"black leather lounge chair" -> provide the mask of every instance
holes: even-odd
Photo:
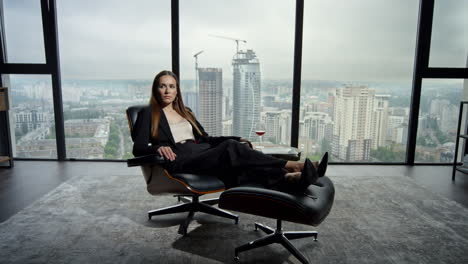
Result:
[[[218,198],[204,200],[200,200],[200,196],[206,194],[224,191],[225,189],[224,183],[215,177],[207,175],[188,174],[182,173],[170,175],[161,165],[166,162],[162,156],[158,155],[150,155],[129,159],[127,163],[129,167],[140,165],[147,184],[147,190],[150,194],[155,195],[167,193],[173,193],[183,203],[168,207],[154,210],[148,212],[149,219],[156,215],[162,215],[175,213],[188,212],[188,216],[180,226],[179,231],[180,234],[186,235],[188,227],[194,216],[195,212],[202,212],[218,216],[234,219],[236,224],[238,223],[238,216],[226,211],[212,206],[218,203]],[[130,131],[132,131],[140,111],[145,105],[131,106],[126,111]]]
[[[318,232],[314,231],[292,232],[284,232],[281,225],[283,220],[303,224],[316,226],[322,222],[329,213],[333,204],[335,191],[333,183],[327,176],[319,178],[317,182],[309,187],[305,194],[300,194],[296,195],[272,190],[254,187],[236,187],[225,191],[220,195],[219,207],[230,210],[277,219],[277,223],[276,230],[255,222],[255,231],[259,228],[268,235],[238,247],[235,250],[235,259],[239,260],[239,253],[245,251],[274,243],[280,243],[303,263],[309,263],[305,256],[294,247],[289,240],[308,237],[312,237],[317,240]]]

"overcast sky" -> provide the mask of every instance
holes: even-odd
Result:
[[[416,37],[419,0],[305,0],[302,79],[315,79],[350,81],[409,80],[412,76]],[[58,23],[61,67],[63,78],[92,79],[152,79],[155,73],[171,67],[171,45],[170,0],[58,0]],[[209,36],[218,35],[247,40],[246,44],[240,44],[241,49],[253,49],[259,57],[263,79],[292,79],[293,71],[295,0],[180,0],[180,51],[182,79],[194,79],[194,53],[204,51],[199,57],[199,67],[221,67],[225,78],[232,78],[231,62],[236,47],[234,41]],[[462,67],[466,65],[468,46],[468,0],[436,0],[430,65],[441,67],[445,66]],[[8,59],[12,62],[44,62],[39,0],[4,0]]]

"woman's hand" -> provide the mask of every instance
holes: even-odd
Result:
[[[175,154],[171,148],[171,147],[166,146],[162,146],[157,149],[157,151],[158,153],[167,159],[171,160],[169,161],[174,161],[177,155]]]
[[[252,143],[248,140],[244,138],[240,138],[239,142],[244,142],[248,144],[250,148],[254,149],[253,148]]]

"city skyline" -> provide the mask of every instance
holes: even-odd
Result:
[[[70,82],[64,86],[64,111],[66,134],[67,156],[71,158],[121,158],[131,156],[131,143],[125,118],[123,114],[126,105],[145,104],[149,95],[145,93],[151,83],[143,81],[115,81],[111,84],[101,81],[90,81],[82,82]],[[16,77],[11,80],[12,86],[11,95],[12,99],[11,120],[18,120],[17,124],[12,123],[17,129],[15,142],[23,153],[30,151],[32,156],[22,156],[41,158],[34,148],[43,149],[42,153],[56,156],[53,115],[53,106],[49,81]],[[427,89],[428,93],[422,96],[418,135],[417,153],[419,160],[438,161],[442,153],[446,160],[453,148],[453,132],[456,126],[452,117],[458,110],[456,101],[463,90],[462,82],[454,89],[439,89],[434,82]],[[333,99],[338,89],[343,89],[347,84],[336,82],[313,82],[314,87],[304,87],[301,94],[299,147],[305,156],[316,155],[333,147],[333,125],[336,120],[332,115],[337,100]],[[376,93],[374,100],[378,107],[378,98],[388,98],[388,109],[381,114],[389,116],[378,118],[374,112],[373,122],[387,119],[386,127],[381,125],[379,133],[372,132],[369,144],[372,148],[369,154],[372,162],[381,160],[386,150],[394,153],[393,158],[385,162],[399,161],[403,158],[406,142],[409,111],[409,102],[402,98],[398,89],[382,89],[391,92],[382,97],[381,93]],[[259,112],[261,118],[267,125],[267,132],[264,137],[265,141],[277,144],[289,145],[291,128],[291,98],[284,98],[284,81],[262,81],[262,102]],[[47,120],[48,127],[43,125],[28,123],[24,125],[20,124],[21,119],[33,120],[32,116],[36,112],[43,116],[35,120]],[[222,122],[223,135],[232,135],[232,116],[228,115]],[[98,123],[108,124],[103,127],[93,126],[85,120],[94,120]],[[78,124],[78,132],[71,132],[69,126]],[[382,140],[379,146],[376,142],[377,134]],[[25,137],[35,126],[36,132]],[[227,105],[232,108],[232,101],[227,100]],[[439,86],[445,86],[445,82],[439,82]],[[226,105],[222,105],[224,113]],[[194,91],[193,96],[199,97]]]

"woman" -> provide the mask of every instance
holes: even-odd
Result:
[[[222,180],[228,188],[240,185],[251,184],[260,184],[269,188],[290,192],[302,192],[320,176],[324,175],[327,163],[327,154],[322,158],[322,162],[318,166],[318,171],[308,159],[304,163],[279,159],[275,158],[252,149],[249,141],[238,137],[212,137],[208,135],[190,110],[184,106],[177,76],[170,71],[163,71],[155,76],[152,88],[152,93],[149,106],[143,109],[139,114],[133,130],[135,140],[133,150],[134,156],[139,156],[158,153],[170,161],[164,166],[169,172],[198,173],[213,174]]]

